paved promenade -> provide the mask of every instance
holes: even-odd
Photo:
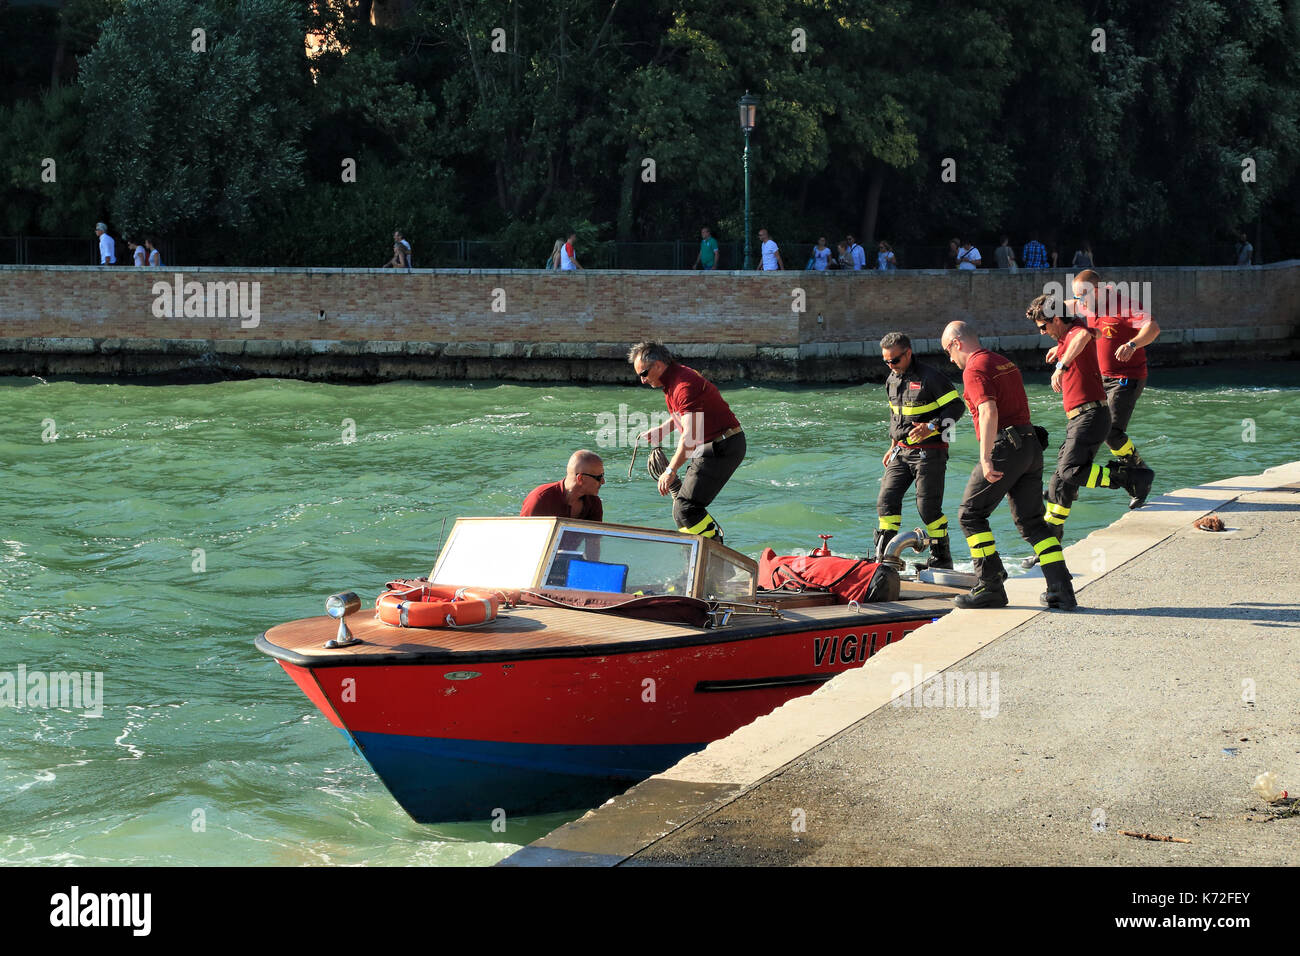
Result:
[[[1295,865],[1300,817],[1281,818],[1250,790],[1257,773],[1275,770],[1294,797],[1300,790],[1300,463],[1294,462],[1255,476],[1234,478],[1165,495],[1066,549],[1081,607],[1075,614],[1042,612],[1037,603],[1041,577],[1008,582],[1012,606],[1000,611],[956,611],[804,698],[790,703],[508,858],[502,865],[880,865],[884,864]],[[1220,515],[1229,530],[1217,534],[1192,529],[1192,521],[1208,512]],[[1191,841],[1159,842],[1121,835],[1126,830]],[[957,688],[976,691],[962,702]]]

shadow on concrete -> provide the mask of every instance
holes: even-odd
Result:
[[[1241,511],[1245,512],[1264,511],[1300,511],[1300,502],[1292,503],[1260,502],[1245,502],[1238,500],[1224,502],[1201,498],[1181,498],[1168,502],[1154,500],[1148,501],[1141,510],[1145,511],[1164,512],[1175,510],[1184,510],[1191,506],[1202,508],[1206,511]]]
[[[1108,616],[1159,617],[1193,619],[1210,624],[1221,621],[1241,621],[1267,626],[1278,626],[1293,627],[1300,626],[1300,605],[1242,606],[1227,606],[1211,608],[1158,607],[1144,608],[1108,608],[1086,607],[1082,603],[1076,612],[1093,616]]]

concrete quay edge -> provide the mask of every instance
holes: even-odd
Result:
[[[807,696],[800,697],[718,741],[503,860],[502,866],[614,866],[737,799],[814,749],[823,746],[918,683],[914,680],[900,686],[899,674],[932,677],[1045,612],[1036,601],[1043,580],[1036,574],[1007,581],[1011,607],[993,611],[954,611],[901,642],[887,646],[857,669],[845,672]],[[1150,499],[1145,508],[1125,513],[1119,520],[1065,549],[1078,591],[1190,526],[1191,522],[1249,493],[1272,490],[1300,482],[1300,460],[1250,476],[1238,476],[1178,490]],[[1095,555],[1104,554],[1105,566],[1095,571]]]

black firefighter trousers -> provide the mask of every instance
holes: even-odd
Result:
[[[1048,584],[1069,581],[1070,576],[1065,563],[1060,541],[1045,520],[1042,493],[1043,449],[1032,426],[1011,426],[999,432],[992,449],[993,468],[1003,474],[995,483],[986,479],[981,465],[977,464],[968,481],[958,512],[958,519],[974,560],[975,572],[983,583],[1000,590],[1006,574],[988,520],[1004,497],[1009,497],[1012,517],[1020,534],[1034,548]]]

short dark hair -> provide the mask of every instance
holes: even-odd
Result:
[[[634,366],[639,358],[652,365],[655,361],[661,361],[666,365],[673,365],[675,360],[670,350],[660,343],[653,341],[643,341],[631,347],[627,356],[628,363]]]
[[[890,349],[896,347],[901,347],[909,350],[912,346],[909,338],[906,334],[899,332],[889,332],[880,341],[880,346],[882,350]]]
[[[1036,324],[1040,321],[1049,322],[1054,318],[1060,317],[1064,318],[1064,312],[1055,296],[1047,294],[1041,294],[1032,300],[1026,311],[1026,317]]]

